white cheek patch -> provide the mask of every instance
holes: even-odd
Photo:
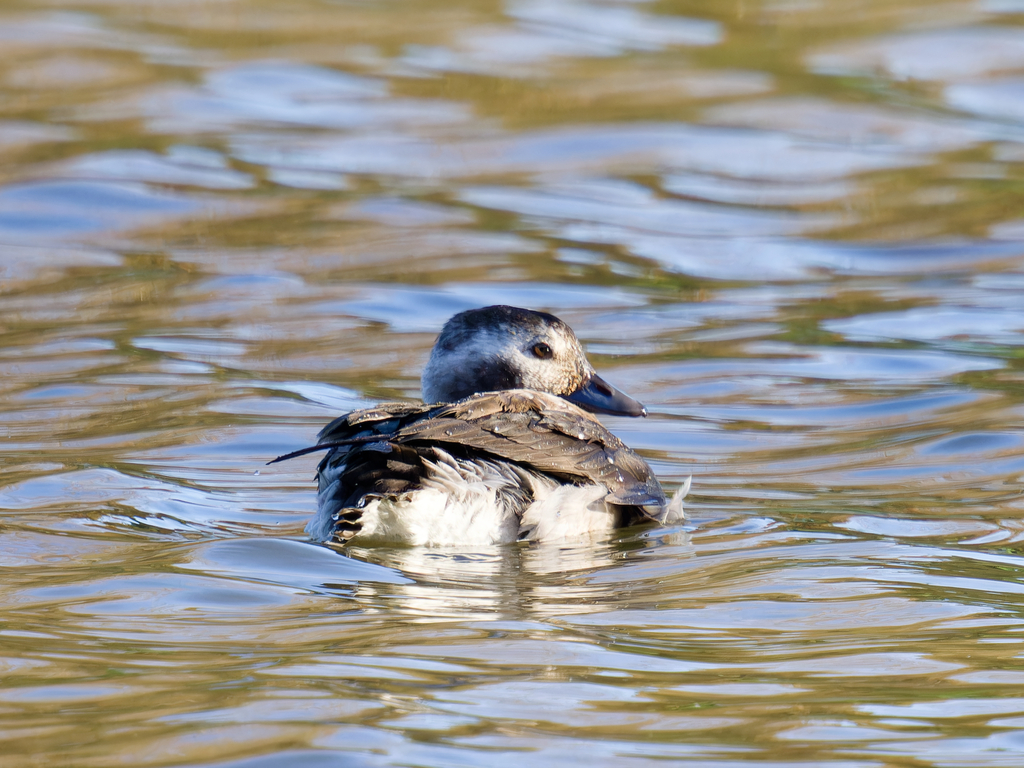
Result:
[[[593,371],[571,331],[561,332],[556,328],[538,335],[535,331],[506,327],[477,329],[473,336],[456,347],[442,351],[435,348],[424,372],[423,383],[423,397],[426,402],[439,402],[456,399],[469,393],[498,388],[522,388],[563,395],[574,391]],[[540,359],[533,352],[533,347],[540,342],[552,347],[552,358]],[[493,376],[481,375],[481,365],[499,366],[515,373],[510,378],[505,370],[495,370]]]

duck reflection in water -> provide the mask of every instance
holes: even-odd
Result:
[[[692,578],[692,571],[679,565],[695,555],[688,533],[680,526],[652,529],[640,526],[608,536],[584,535],[577,541],[540,542],[531,546],[451,547],[358,547],[358,538],[347,545],[343,553],[358,561],[385,568],[389,574],[403,576],[402,583],[365,578],[330,591],[350,597],[364,611],[403,617],[403,621],[433,624],[449,620],[470,621],[561,622],[568,617],[593,614],[616,615],[615,609],[663,603],[665,591]],[[398,642],[410,642],[404,632]]]
[[[385,403],[338,417],[320,432],[317,445],[274,459],[278,461],[320,450],[328,451],[318,468],[318,513],[305,529],[313,539],[363,545],[475,546],[513,542],[569,540],[645,521],[667,524],[683,519],[682,501],[690,481],[669,501],[648,464],[607,430],[592,413],[646,416],[645,407],[598,377],[571,328],[551,314],[507,306],[492,306],[459,313],[444,324],[421,379],[425,404]]]

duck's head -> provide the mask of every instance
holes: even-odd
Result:
[[[520,388],[536,390],[560,396],[589,411],[615,415],[646,416],[646,410],[642,404],[613,387],[596,374],[571,328],[552,314],[499,305],[470,310],[455,315],[444,326],[434,346],[422,378],[423,400],[428,403],[457,401],[476,393]]]

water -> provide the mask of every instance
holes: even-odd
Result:
[[[1024,763],[1024,427],[1024,4],[1010,0],[941,3],[752,2],[258,3],[247,1],[48,3],[29,0],[0,8],[0,509],[0,671],[0,766],[643,766],[685,761],[712,766],[1018,766]],[[301,530],[314,511],[313,456],[267,467],[267,459],[306,445],[333,415],[386,398],[417,398],[419,374],[439,325],[455,311],[498,301],[554,311],[574,326],[605,377],[649,406],[647,420],[605,419],[611,429],[646,456],[669,489],[694,475],[686,524],[576,544],[461,551],[314,547]]]

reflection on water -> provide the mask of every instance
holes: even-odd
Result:
[[[1024,329],[1024,6],[1011,0],[925,4],[621,2],[377,3],[38,3],[0,9],[0,514],[2,719],[0,765],[110,766],[543,765],[1018,766],[1022,764],[1024,461],[1021,340]],[[651,409],[647,420],[606,419],[610,428],[646,456],[668,488],[694,475],[686,523],[568,544],[457,550],[326,548],[306,542],[301,529],[314,510],[313,457],[266,468],[265,460],[306,444],[332,416],[384,398],[418,397],[418,377],[439,326],[454,312],[494,302],[554,310],[577,330],[601,370]]]

